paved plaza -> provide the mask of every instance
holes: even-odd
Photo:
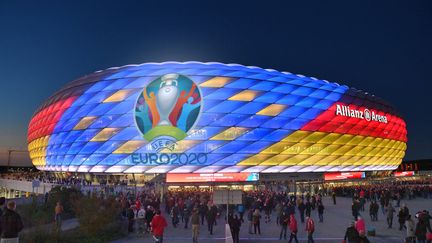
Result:
[[[342,242],[347,227],[353,220],[351,212],[351,198],[337,198],[337,205],[333,205],[331,198],[325,197],[323,200],[325,208],[324,213],[324,223],[318,222],[317,210],[311,212],[315,221],[316,229],[314,236],[316,242]],[[364,218],[366,223],[366,227],[375,227],[377,236],[373,237],[368,237],[371,242],[402,242],[405,236],[405,230],[399,231],[398,219],[395,212],[392,229],[387,229],[385,217],[380,210],[377,222],[371,222],[369,215],[369,203],[366,204],[364,212],[360,212]],[[266,224],[263,217],[261,221],[261,236],[248,234],[248,222],[246,221],[242,224],[240,234],[240,242],[247,242],[287,242],[286,240],[280,241],[279,238],[280,228],[275,221],[276,217],[273,212],[272,222]],[[191,228],[185,229],[183,227],[173,228],[169,218],[164,214],[169,224],[165,231],[164,242],[192,242],[191,235]],[[222,217],[218,220],[218,224],[214,228],[214,235],[209,235],[206,223],[201,227],[200,232],[199,242],[224,242],[224,220]],[[432,199],[418,198],[414,200],[402,200],[401,205],[405,202],[413,217],[416,212],[424,209],[432,211]],[[128,237],[114,242],[116,243],[125,242],[125,243],[146,242],[154,242],[150,236],[138,237],[135,234]],[[306,242],[305,224],[302,224],[299,219],[298,211],[296,211],[296,218],[298,222],[299,231],[298,236],[300,242]],[[397,212],[400,209],[395,208]]]

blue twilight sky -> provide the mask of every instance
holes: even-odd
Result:
[[[27,125],[34,111],[43,101],[69,81],[94,71],[134,63],[169,61],[216,61],[226,63],[237,63],[275,69],[320,78],[365,90],[385,99],[394,105],[405,118],[408,128],[408,144],[407,159],[432,158],[432,104],[431,100],[432,84],[430,80],[432,68],[432,1],[405,1],[401,0],[381,1],[196,1],[21,1],[0,1],[0,112],[0,148],[13,147],[26,148]]]

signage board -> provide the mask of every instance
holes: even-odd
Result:
[[[259,173],[253,173],[244,172],[240,173],[167,173],[166,178],[166,183],[185,182],[249,182],[258,181],[259,177]]]
[[[401,172],[394,172],[394,176],[397,177],[405,177],[414,176],[415,174],[415,172],[413,171],[403,171]]]
[[[365,178],[365,172],[332,172],[330,173],[325,173],[324,176],[324,180],[328,181],[329,180],[335,180],[354,179],[360,179]]]
[[[242,190],[215,190],[213,193],[213,203],[216,204],[241,204],[242,202]]]

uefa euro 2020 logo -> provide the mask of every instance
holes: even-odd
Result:
[[[199,116],[201,108],[201,94],[196,84],[189,78],[183,75],[173,73],[171,74],[166,74],[154,80],[147,85],[139,96],[135,108],[135,116],[136,124],[145,139],[151,143],[152,149],[159,151],[164,148],[172,150],[175,148],[176,142],[185,138],[189,130],[193,128]]]

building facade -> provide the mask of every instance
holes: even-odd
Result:
[[[393,170],[401,163],[406,150],[407,134],[405,122],[393,107],[381,99],[366,92],[335,83],[285,72],[233,64],[187,62],[183,63],[168,62],[131,65],[99,71],[83,77],[68,84],[44,102],[31,119],[28,130],[28,149],[34,165],[40,170],[82,172],[127,173],[191,173],[246,172],[253,173]]]

